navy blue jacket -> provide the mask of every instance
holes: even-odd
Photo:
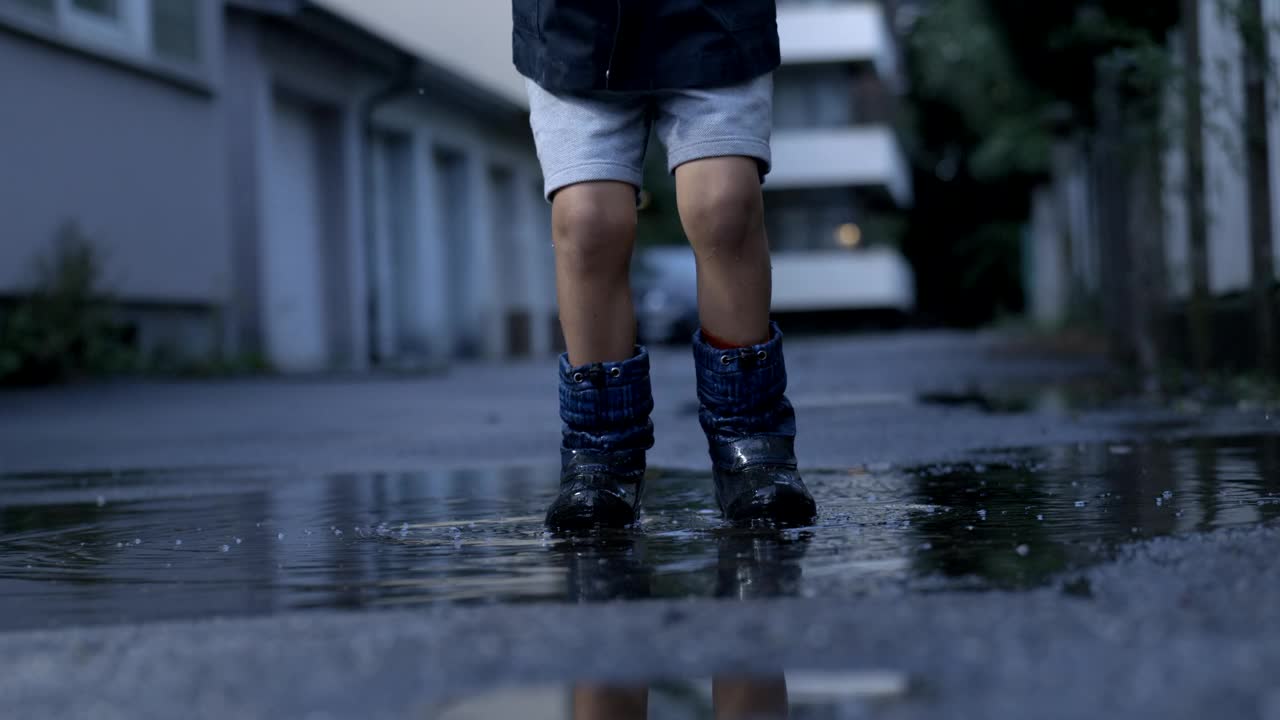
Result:
[[[780,64],[775,0],[513,0],[513,52],[515,65],[520,72],[551,92],[583,92],[596,90],[639,91],[721,86],[743,82],[772,71]]]

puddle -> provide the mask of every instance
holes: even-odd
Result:
[[[906,674],[889,670],[856,671],[780,672],[773,675],[737,676],[668,680],[622,685],[582,682],[566,685],[549,685],[500,689],[443,704],[427,715],[434,720],[477,720],[481,718],[517,717],[541,720],[572,718],[583,720],[643,720],[649,716],[677,720],[791,720],[873,717],[887,705],[903,703],[911,698],[912,687]]]
[[[975,411],[987,414],[1012,414],[1035,413],[1059,414],[1117,406],[1121,399],[1133,396],[1132,389],[1112,378],[1088,378],[1071,382],[1053,384],[1003,385],[999,388],[976,389],[972,388],[959,391],[944,391],[923,393],[916,396],[914,401],[921,405]]]
[[[556,468],[317,476],[197,470],[93,475],[25,475],[0,478],[0,629],[9,629],[270,613],[291,609],[409,607],[441,602],[476,603],[688,597],[851,596],[892,588],[916,591],[1031,587],[1053,582],[1081,595],[1067,571],[1104,559],[1119,545],[1135,539],[1257,523],[1280,518],[1280,437],[1250,436],[1158,443],[1073,446],[1000,454],[1004,464],[971,463],[904,469],[882,466],[805,474],[823,510],[816,527],[779,533],[733,531],[722,526],[712,508],[709,477],[693,473],[662,473],[653,478],[642,531],[604,540],[568,542],[546,536],[539,521],[556,485]]]

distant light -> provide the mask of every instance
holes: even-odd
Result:
[[[846,223],[837,227],[834,234],[836,243],[841,247],[848,249],[852,249],[858,247],[862,241],[862,232],[859,226],[853,223]]]

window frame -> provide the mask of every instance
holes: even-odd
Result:
[[[136,55],[146,60],[165,60],[155,56],[150,37],[150,25],[151,3],[155,0],[114,0],[118,13],[117,18],[109,19],[77,6],[75,0],[56,0],[55,10],[59,27],[74,39],[88,44],[102,46],[112,50]]]
[[[219,81],[216,48],[211,47],[210,34],[216,31],[210,24],[219,22],[209,14],[205,0],[194,0],[194,29],[197,45],[194,59],[158,53],[152,31],[153,3],[169,0],[116,0],[121,13],[118,19],[105,18],[91,11],[75,7],[72,0],[51,0],[52,10],[24,7],[20,4],[0,0],[0,26],[64,49],[83,54],[202,93],[212,93]]]

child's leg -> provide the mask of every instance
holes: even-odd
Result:
[[[815,504],[799,475],[794,448],[796,429],[794,410],[785,395],[787,380],[781,332],[770,323],[771,271],[763,214],[761,175],[769,168],[772,95],[772,77],[764,76],[736,86],[663,92],[658,108],[657,130],[668,150],[668,163],[675,173],[680,214],[697,259],[699,306],[702,328],[692,339],[700,403],[699,420],[707,435],[717,499],[726,518],[735,522],[770,521],[789,525],[810,523],[815,513]]]
[[[634,356],[635,324],[629,273],[637,222],[634,186],[619,182],[581,182],[559,190],[553,200],[553,233],[560,319],[571,365],[580,366],[595,363],[623,361]]]
[[[578,685],[573,688],[572,697],[572,716],[574,720],[643,720],[647,719],[648,699],[648,688],[644,686],[636,687],[629,687],[594,685]]]
[[[531,123],[544,176],[544,191],[553,202],[553,227],[560,317],[568,349],[559,362],[560,415],[563,422],[561,487],[546,516],[552,530],[574,532],[599,526],[622,527],[635,522],[642,497],[646,451],[653,445],[652,403],[648,354],[636,346],[629,269],[636,228],[635,192],[640,185],[649,126],[649,100],[642,96],[552,94],[529,82]]]
[[[764,679],[719,677],[713,678],[713,706],[716,720],[783,720],[789,717],[788,694],[784,675]]]
[[[768,244],[764,226],[762,193],[757,160],[745,157],[716,157],[692,161],[681,165],[675,169],[680,217],[696,256],[699,314],[704,333],[726,345],[747,346],[765,342],[770,339],[769,310],[771,294],[771,272]]]

